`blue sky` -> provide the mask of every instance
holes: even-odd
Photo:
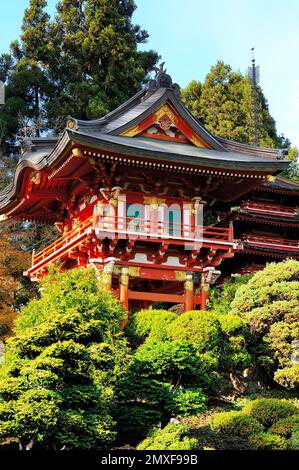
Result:
[[[270,111],[277,123],[278,132],[282,132],[292,140],[293,144],[299,146],[299,63],[297,59],[299,47],[299,0],[136,0],[138,8],[133,19],[151,34],[146,48],[152,48],[160,53],[168,71],[176,82],[183,86],[193,79],[203,80],[212,65],[219,59],[231,64],[233,68],[244,73],[250,62],[250,48],[255,45],[256,63],[260,65],[261,85],[269,102]],[[24,8],[29,4],[29,0],[9,0],[1,3],[0,53],[8,50],[9,43],[19,35]],[[52,14],[57,0],[48,0],[49,10]]]

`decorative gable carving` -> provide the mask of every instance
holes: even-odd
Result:
[[[128,130],[125,131],[120,135],[130,137],[140,136],[145,137],[184,143],[192,144],[198,147],[209,148],[209,145],[204,142],[178,114],[168,103],[167,103],[162,106],[154,113],[142,122]]]

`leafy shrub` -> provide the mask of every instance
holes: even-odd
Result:
[[[287,400],[272,398],[260,398],[262,399],[257,399],[250,402],[244,406],[243,411],[244,413],[254,417],[267,428],[271,426],[279,420],[293,415],[298,413],[298,408]]]
[[[299,431],[295,430],[294,432],[293,430],[289,440],[289,446],[290,450],[299,450]]]
[[[274,379],[281,385],[287,388],[298,388],[299,384],[299,364],[294,364],[294,365],[277,370],[274,375]]]
[[[262,432],[263,433],[255,434],[249,437],[249,441],[254,450],[288,450],[288,445],[287,440],[283,437],[274,434]]]
[[[136,415],[138,429],[143,437],[148,431],[151,424],[158,424],[161,420],[164,424],[175,414],[186,415],[191,413],[204,411],[206,398],[200,387],[208,375],[209,380],[215,381],[214,376],[210,377],[210,363],[198,353],[193,345],[187,342],[171,341],[154,343],[146,343],[137,349],[126,369],[120,376],[117,384],[116,397],[115,417],[119,425],[120,421],[123,427],[120,432],[127,431],[133,420],[130,415],[135,406],[143,407],[146,415],[151,414],[150,420],[144,421]],[[156,416],[157,422],[151,423],[151,416]],[[128,416],[127,423],[123,421],[123,415]]]
[[[269,432],[288,438],[291,437],[292,433],[297,432],[298,434],[299,430],[299,413],[298,415],[294,415],[289,417],[278,420],[277,422],[273,424],[269,430]]]
[[[223,315],[219,315],[218,319],[220,323],[222,331],[228,336],[245,335],[247,335],[249,331],[245,321],[238,315],[230,313]]]
[[[184,417],[201,413],[206,410],[206,406],[207,398],[200,388],[197,389],[191,388],[184,389],[182,388],[174,392],[173,400],[167,408],[176,416]]]
[[[223,353],[220,357],[221,368],[225,371],[238,370],[243,370],[251,365],[251,356],[247,349],[246,349],[244,337],[240,335],[241,336],[233,336],[227,339],[223,346]]]
[[[210,296],[208,304],[208,308],[221,317],[223,313],[226,314],[230,312],[231,308],[231,303],[234,299],[236,292],[240,286],[247,283],[251,279],[252,275],[246,275],[242,276],[239,276],[232,278],[224,283],[221,287],[213,288],[211,290]]]
[[[155,429],[151,431],[146,439],[137,446],[137,450],[191,450],[196,449],[197,443],[197,439],[188,437],[188,429],[181,424],[170,423],[162,429]]]
[[[298,320],[299,310],[299,262],[295,260],[287,260],[280,263],[271,263],[263,270],[257,273],[244,285],[239,288],[232,303],[232,313],[240,316],[249,324],[251,335],[251,340],[250,350],[257,359],[257,363],[275,380],[285,387],[292,388],[299,386],[298,364],[296,364],[296,345],[299,338]]]
[[[116,422],[116,429],[121,442],[129,442],[133,444],[136,444],[146,437],[147,433],[163,419],[163,407],[159,406],[150,405],[147,403],[138,402],[133,399],[132,403],[126,402],[123,403],[117,402],[112,410],[112,414]]]
[[[92,270],[78,269],[59,274],[52,273],[42,280],[42,293],[40,299],[32,301],[21,310],[16,323],[15,336],[8,341],[7,348],[6,362],[0,369],[0,438],[17,438],[23,446],[36,441],[41,445],[84,449],[112,443],[115,437],[114,423],[110,413],[110,408],[115,380],[123,365],[127,350],[126,345],[121,336],[120,327],[124,312],[113,296],[99,291],[97,278]]]
[[[167,333],[166,331],[167,325],[177,318],[177,314],[166,310],[145,309],[133,314],[126,328],[126,334],[131,344],[135,347],[142,344],[144,341],[151,342],[163,341],[167,339]]]
[[[245,414],[241,411],[232,411],[228,412],[222,412],[215,415],[212,420],[211,425],[211,430],[218,430],[230,434],[242,437],[246,437],[252,434],[258,433],[263,431],[263,426],[253,417],[249,416]]]
[[[216,316],[212,313],[204,311],[191,311],[182,314],[168,326],[167,331],[170,340],[187,341],[193,344],[199,352],[212,351],[218,351],[222,342],[222,335],[219,321]]]

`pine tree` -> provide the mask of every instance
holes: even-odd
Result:
[[[51,26],[52,49],[60,52],[51,69],[51,76],[56,86],[56,96],[46,105],[51,126],[59,116],[71,114],[79,118],[88,119],[98,117],[106,113],[122,103],[138,90],[158,60],[158,55],[155,51],[141,52],[137,50],[138,44],[146,42],[149,35],[138,26],[132,24],[132,16],[136,6],[133,0],[61,0],[57,6],[57,15]]]
[[[16,62],[11,78],[11,86],[14,97],[19,93],[24,99],[26,106],[26,117],[29,123],[34,130],[34,134],[39,136],[46,127],[43,123],[43,102],[51,95],[51,85],[48,77],[47,70],[49,66],[49,53],[48,49],[49,39],[49,26],[50,16],[44,11],[47,4],[46,0],[30,0],[29,8],[25,10],[22,28],[21,42],[15,41],[11,44],[11,48],[13,56]]]
[[[209,131],[218,136],[253,145],[255,144],[254,121],[254,110],[252,85],[249,78],[244,76],[239,72],[234,72],[230,65],[226,64],[222,61],[218,61],[211,69],[207,75],[203,83],[192,81],[182,93],[183,99],[186,105],[194,115],[200,119]],[[260,87],[257,87],[257,95],[258,145],[271,147],[278,146],[288,147],[290,142],[282,136],[278,136],[274,120],[269,113],[268,104]]]

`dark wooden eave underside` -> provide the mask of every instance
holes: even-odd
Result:
[[[240,178],[265,178],[268,173],[276,173],[286,167],[287,162],[267,158],[247,156],[230,152],[223,152],[195,147],[189,145],[156,141],[149,139],[132,138],[106,135],[101,135],[101,138],[84,134],[74,131],[66,130],[63,136],[58,141],[53,149],[48,148],[38,152],[25,154],[18,164],[15,174],[13,183],[0,194],[0,210],[4,213],[19,202],[15,200],[20,197],[22,183],[34,171],[43,171],[49,174],[54,169],[67,165],[72,149],[76,147],[91,149],[88,153],[99,158],[105,157],[106,152],[114,156],[115,160],[128,162],[132,158],[131,163],[136,164],[147,161],[153,169],[156,165],[165,171],[176,171],[183,172],[198,171],[210,175],[234,176]],[[243,190],[240,194],[246,193],[256,185],[257,181],[251,181],[250,185]],[[232,201],[237,196],[232,192]]]

